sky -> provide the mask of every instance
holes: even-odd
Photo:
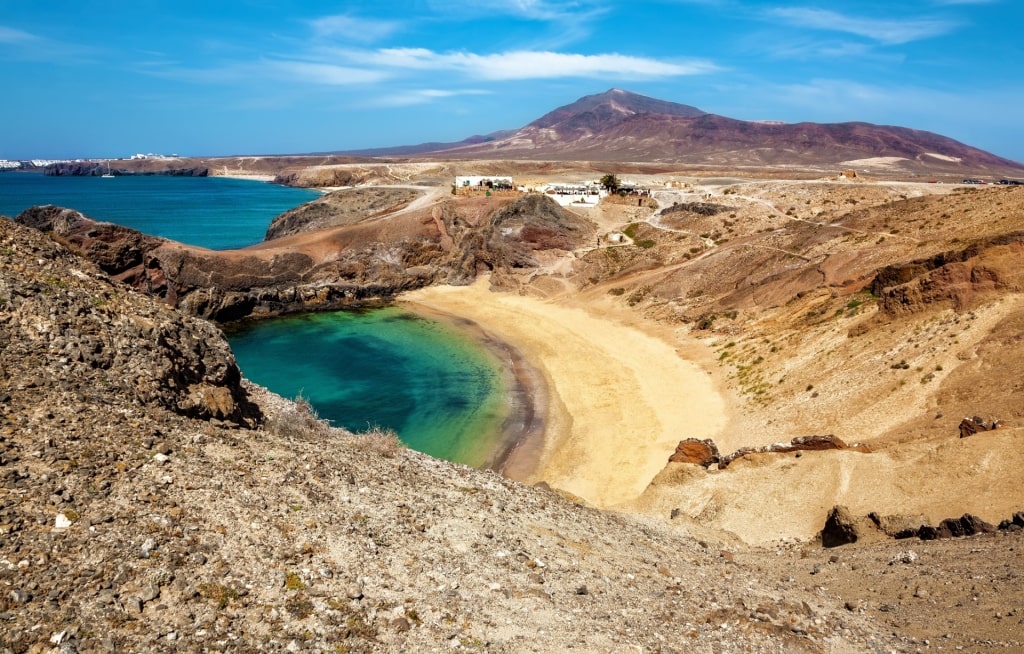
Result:
[[[306,153],[449,141],[519,127],[583,96],[618,88],[737,119],[828,122],[863,121],[932,131],[1024,163],[1024,2],[1020,0],[862,0],[858,2],[721,0],[393,0],[354,2],[255,0],[0,0],[0,159],[114,157],[149,152],[187,156]]]

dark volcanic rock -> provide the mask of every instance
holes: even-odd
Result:
[[[0,295],[3,299],[4,373],[10,379],[30,380],[39,387],[59,386],[67,376],[87,378],[95,389],[129,397],[143,405],[156,405],[190,417],[225,420],[240,423],[258,421],[259,413],[248,401],[233,354],[218,327],[155,304],[114,284],[107,276],[35,231],[0,219],[0,236],[11,252],[22,254],[17,258],[5,257],[0,260]],[[54,213],[54,225],[77,218],[61,212]],[[30,242],[33,253],[23,252]]]
[[[949,518],[942,521],[938,528],[940,533],[947,533],[953,537],[960,537],[982,533],[990,533],[996,531],[995,526],[971,514],[965,514],[959,518]]]
[[[43,174],[47,176],[101,176],[109,172],[106,164],[98,162],[70,162],[47,165],[43,170]],[[108,169],[111,175],[118,176],[151,176],[155,175],[166,176],[204,177],[209,175],[208,167],[186,167],[184,168],[167,168],[159,170],[128,170],[113,168]]]
[[[923,515],[912,516],[902,515],[889,515],[881,516],[873,512],[868,514],[868,518],[885,533],[892,538],[901,539],[916,537],[922,527],[928,524],[927,518]]]
[[[103,271],[134,286],[140,271],[134,271],[144,264],[146,254],[165,243],[166,239],[149,236],[135,230],[111,223],[96,222],[77,211],[49,205],[28,208],[16,218],[16,222],[52,234],[58,241],[74,250],[100,267]]]
[[[868,517],[853,516],[845,506],[836,506],[830,511],[820,535],[823,547],[835,547],[858,542],[878,540],[883,536],[876,526]]]
[[[998,419],[992,419],[987,421],[978,416],[964,418],[959,425],[959,438],[965,438],[980,432],[995,430],[1002,426],[1002,421]]]
[[[15,220],[39,230],[94,262],[115,279],[192,314],[222,322],[301,311],[330,310],[384,305],[400,293],[448,279],[450,283],[468,284],[483,270],[493,271],[492,284],[515,286],[515,275],[532,271],[538,266],[537,251],[574,248],[589,240],[596,226],[562,209],[552,199],[536,193],[502,205],[475,223],[460,214],[454,202],[435,208],[436,218],[404,214],[386,221],[361,220],[354,209],[343,220],[346,224],[306,250],[301,246],[256,246],[245,250],[219,252],[181,245],[109,223],[98,223],[76,211],[50,206],[29,208]],[[382,200],[391,208],[409,198],[405,193]]]

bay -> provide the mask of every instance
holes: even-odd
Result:
[[[301,315],[266,320],[231,329],[227,335],[244,376],[287,398],[305,397],[323,418],[355,432],[375,427],[394,430],[409,447],[438,457],[478,467],[494,464],[496,453],[502,451],[502,426],[509,413],[508,388],[499,361],[463,330],[395,308],[367,311]],[[259,243],[274,216],[320,196],[316,191],[289,188],[250,180],[148,176],[107,178],[93,177],[46,177],[37,173],[4,173],[0,175],[0,214],[13,217],[30,206],[48,204],[73,208],[94,219],[117,223],[143,232],[210,249],[229,249]]]
[[[320,192],[248,180],[213,177],[125,176],[112,178],[90,177],[48,177],[38,173],[7,172],[0,174],[0,214],[13,218],[30,206],[50,204],[76,209],[94,220],[115,223],[150,234],[197,246],[218,250],[240,248],[261,242],[272,219],[281,213],[318,197]]]
[[[449,460],[477,467],[489,465],[500,444],[501,427],[509,412],[500,362],[455,327],[417,316],[403,309],[393,307],[369,311],[313,314],[263,320],[228,331],[229,341],[245,377],[286,397],[306,397],[321,417],[354,432],[378,428],[394,430],[410,448]]]

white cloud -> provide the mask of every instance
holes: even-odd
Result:
[[[0,43],[10,43],[14,44],[19,43],[26,43],[39,39],[36,36],[24,31],[0,25]]]
[[[470,89],[454,91],[453,90],[421,89],[396,93],[376,99],[370,103],[372,106],[389,107],[411,106],[430,103],[436,100],[467,95],[483,95],[490,94],[489,91]]]
[[[956,27],[953,22],[937,19],[895,20],[850,17],[830,10],[796,7],[771,9],[767,12],[770,17],[778,18],[795,26],[821,30],[843,32],[865,37],[884,44],[895,45],[932,37],[947,33]]]
[[[315,62],[280,60],[266,62],[272,72],[289,80],[302,81],[325,85],[342,86],[380,82],[389,77],[387,73],[377,70]]]
[[[371,42],[378,41],[387,37],[399,30],[401,26],[398,22],[356,18],[348,15],[334,15],[322,17],[309,22],[316,36],[328,38],[339,37],[347,40],[365,42]]]
[[[607,3],[601,0],[505,0],[497,2],[490,0],[432,0],[431,6],[437,11],[466,16],[481,15],[481,12],[510,14],[530,20],[543,21],[558,21],[569,20],[576,21],[587,20],[606,11]]]
[[[718,67],[707,61],[672,62],[613,53],[591,55],[538,51],[515,51],[491,54],[480,54],[465,52],[439,53],[424,48],[394,48],[362,52],[346,52],[347,55],[366,64],[390,69],[452,71],[477,79],[495,81],[504,80],[543,79],[574,77],[631,78],[652,78],[704,74],[717,71]]]

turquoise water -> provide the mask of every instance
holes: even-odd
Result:
[[[314,314],[259,321],[227,334],[244,376],[286,397],[304,396],[317,410],[320,416],[353,431],[364,431],[371,427],[393,429],[410,448],[441,458],[480,467],[488,464],[508,410],[499,362],[453,327],[416,316],[398,307],[370,311]]]
[[[227,335],[245,376],[285,397],[305,396],[322,417],[356,432],[372,426],[394,429],[411,448],[442,458],[476,466],[488,465],[496,447],[507,409],[501,369],[488,352],[455,328],[391,308],[373,311],[307,315],[256,322]],[[147,233],[213,249],[226,249],[260,242],[270,221],[280,213],[319,196],[317,192],[245,180],[177,177],[50,177],[26,173],[4,173],[0,175],[0,215],[15,216],[27,207],[39,204],[54,204],[79,210],[94,219],[118,223]]]
[[[116,223],[153,235],[212,249],[233,249],[261,242],[272,219],[281,213],[318,197],[319,192],[253,181],[213,177],[130,176],[110,178],[92,177],[47,177],[37,173],[0,173],[0,214],[13,218],[29,206],[51,204],[75,209],[96,220]]]

